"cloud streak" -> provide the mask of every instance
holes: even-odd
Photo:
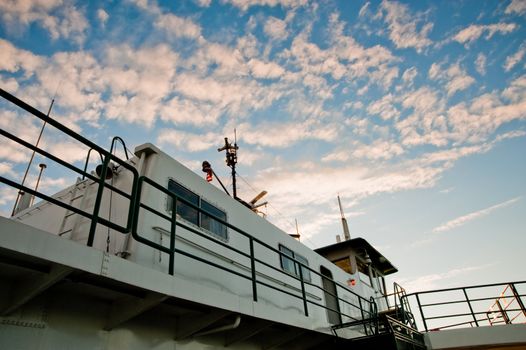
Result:
[[[470,222],[481,218],[490,214],[494,211],[511,205],[515,203],[521,199],[521,197],[517,197],[510,200],[494,205],[490,207],[467,214],[456,218],[436,227],[432,231],[435,233],[439,233],[449,231],[464,225]]]

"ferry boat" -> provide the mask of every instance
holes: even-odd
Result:
[[[234,178],[233,194],[210,184],[215,174],[209,162],[203,162],[203,174],[196,174],[152,144],[141,144],[129,157],[122,139],[115,137],[108,151],[7,92],[0,89],[4,102],[1,108],[9,108],[26,117],[37,118],[86,149],[86,162],[84,168],[71,164],[33,143],[2,129],[2,144],[10,142],[46,158],[49,166],[60,167],[77,175],[77,180],[59,192],[50,194],[27,186],[23,180],[0,176],[2,184],[19,191],[12,217],[0,217],[0,349],[440,349],[526,349],[526,310],[524,306],[526,282],[512,282],[409,294],[396,283],[393,292],[388,291],[385,277],[397,272],[397,268],[364,238],[351,238],[342,212],[344,239],[333,244],[313,250],[257,214],[261,195],[248,202],[238,198],[235,188],[235,170],[237,146],[226,139],[223,147]],[[100,157],[101,163],[94,169],[88,169],[91,157]],[[116,156],[114,150],[121,143],[124,149],[125,160]],[[427,302],[429,296],[438,298],[441,302]],[[454,311],[439,314],[452,305]],[[462,293],[458,301],[453,293]]]

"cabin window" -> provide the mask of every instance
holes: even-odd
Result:
[[[227,239],[227,230],[226,226],[208,215],[201,212],[201,227],[223,238]],[[226,213],[208,202],[202,199],[201,200],[201,208],[208,212],[214,216],[226,222]]]
[[[349,257],[346,257],[344,258],[336,260],[335,260],[332,262],[346,272],[350,274],[352,274],[352,268],[351,261]]]
[[[308,266],[308,260],[302,256],[282,245],[279,245],[279,249],[282,254],[280,254],[280,260],[282,269],[295,276],[300,277],[300,268],[304,280],[310,282],[311,280],[310,270],[305,266]],[[291,258],[295,259],[301,263],[301,265],[293,260]]]
[[[176,211],[177,215],[188,222],[200,227],[225,240],[228,238],[226,226],[205,213],[200,213],[198,210],[183,202],[178,200],[176,203]],[[168,185],[168,189],[179,197],[184,199],[198,207],[208,212],[214,216],[225,221],[227,218],[225,212],[207,201],[203,199],[196,194],[174,181],[170,179]],[[172,212],[173,204],[170,197],[168,204],[168,211]]]

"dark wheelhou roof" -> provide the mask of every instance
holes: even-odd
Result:
[[[314,250],[321,255],[327,257],[331,252],[352,249],[358,252],[362,249],[365,249],[369,255],[371,259],[373,266],[378,270],[384,275],[388,275],[394,273],[398,271],[398,269],[390,263],[388,259],[386,258],[364,239],[362,238],[355,238],[353,239],[337,243],[316,249]]]

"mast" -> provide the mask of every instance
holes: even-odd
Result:
[[[237,195],[236,176],[236,172],[235,167],[237,163],[237,151],[239,147],[237,145],[237,136],[235,130],[235,138],[234,145],[231,144],[226,137],[224,139],[225,143],[224,147],[218,148],[218,152],[226,151],[226,163],[231,169],[232,180],[233,190],[233,198],[238,199]]]
[[[343,225],[344,240],[350,240],[350,234],[347,221],[344,215],[344,214],[340,198],[339,194],[338,197],[338,199],[339,207],[341,215],[342,227]]]

